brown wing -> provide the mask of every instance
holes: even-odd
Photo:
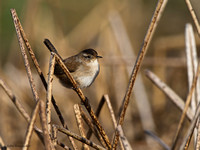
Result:
[[[76,71],[76,70],[80,63],[81,62],[77,61],[76,57],[72,56],[68,58],[63,61],[66,66],[71,73],[75,71]],[[61,68],[57,63],[55,66],[54,74],[56,75],[60,75],[64,74],[63,70]]]
[[[79,68],[77,67],[81,64],[80,63],[77,58],[78,57],[72,56],[64,60],[64,63],[70,72],[74,72]]]

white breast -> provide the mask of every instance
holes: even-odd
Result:
[[[87,63],[87,66],[83,67],[81,67],[77,70],[75,75],[73,75],[73,76],[78,83],[80,84],[80,88],[84,88],[90,86],[95,79],[99,72],[99,64],[97,60],[97,59],[89,63]]]

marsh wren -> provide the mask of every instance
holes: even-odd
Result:
[[[63,60],[64,63],[70,72],[72,76],[78,85],[79,88],[84,88],[90,86],[94,81],[99,73],[100,69],[98,59],[103,57],[101,56],[99,56],[97,52],[93,49],[86,49],[73,56],[67,58]],[[55,64],[54,74],[58,77],[62,85],[68,88],[73,88],[73,86],[69,79],[65,74],[61,68],[58,64]],[[45,39],[44,43],[50,50],[48,43],[48,42],[51,44],[49,40]],[[56,49],[55,52],[57,53]]]

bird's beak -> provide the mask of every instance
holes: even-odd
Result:
[[[97,58],[104,58],[101,56],[97,56]]]

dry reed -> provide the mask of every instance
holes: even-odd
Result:
[[[84,143],[96,149],[103,150],[104,150],[106,149],[98,145],[91,141],[84,138],[83,137],[71,132],[71,131],[68,130],[59,126],[56,126],[58,130],[59,131],[63,133],[76,139],[82,142],[83,143]]]
[[[47,119],[48,129],[49,133],[51,133],[51,104],[52,92],[52,88],[53,76],[55,64],[55,57],[52,53],[50,60],[49,67],[48,80],[47,89],[46,108]]]
[[[47,115],[48,117],[47,113],[44,112],[48,109],[46,109],[43,101],[41,101],[40,104],[39,108],[40,110],[40,118],[42,126],[44,138],[45,148],[47,150],[55,150],[54,146],[51,141],[50,133],[51,133],[48,127],[48,123],[50,122],[47,122]]]
[[[39,100],[36,104],[35,108],[32,114],[28,127],[26,134],[24,143],[23,148],[23,150],[27,150],[30,145],[30,142],[32,134],[34,128],[35,120],[36,122],[36,117],[39,111],[40,102]]]
[[[81,89],[77,87],[77,85],[64,64],[62,58],[48,39],[45,39],[44,43],[52,52],[49,64],[48,83],[46,81],[33,51],[19,20],[15,10],[11,8],[11,12],[21,52],[32,92],[36,105],[31,118],[28,115],[18,99],[2,80],[0,78],[0,85],[8,95],[19,111],[29,123],[26,135],[23,149],[27,149],[30,144],[31,136],[34,129],[44,144],[46,149],[55,149],[56,144],[60,146],[64,149],[72,149],[59,141],[57,135],[57,131],[62,132],[69,136],[70,141],[74,150],[78,149],[73,139],[74,138],[84,143],[84,148],[89,149],[85,144],[89,145],[96,149],[116,149],[118,144],[118,140],[120,140],[121,149],[131,150],[131,147],[127,139],[124,135],[122,128],[127,108],[129,104],[130,98],[133,88],[136,83],[136,78],[140,77],[138,73],[156,28],[168,0],[158,0],[151,22],[147,31],[141,48],[137,57],[136,62],[132,71],[128,86],[120,109],[118,121],[116,121],[113,109],[108,95],[103,95],[95,114],[90,104],[88,99],[83,93]],[[198,84],[196,85],[200,71],[200,64],[197,71],[197,56],[192,56],[196,52],[193,32],[187,25],[186,30],[186,37],[187,57],[193,60],[187,59],[188,66],[189,86],[190,90],[187,96],[186,103],[170,88],[155,75],[149,71],[145,71],[149,79],[158,87],[177,105],[179,109],[183,110],[182,116],[181,116],[171,149],[175,149],[179,137],[182,130],[185,117],[187,116],[191,122],[184,140],[182,141],[180,149],[188,149],[192,135],[195,135],[196,148],[199,149],[199,145],[200,133],[194,134],[194,130],[197,125],[199,130],[200,128],[199,122],[197,121],[200,114],[200,108],[199,101],[197,101],[199,93],[198,90]],[[78,128],[81,134],[81,136],[70,131],[52,94],[52,87],[53,75],[55,63],[59,64],[72,83],[75,91],[79,97],[90,115],[91,119],[88,116],[80,106],[76,105],[74,106],[75,116],[77,120]],[[47,91],[46,96],[46,109],[43,103],[40,99],[35,84],[25,49],[26,46],[37,71],[44,86]],[[105,101],[106,101],[113,125],[113,129],[115,130],[111,145],[109,138],[99,121],[98,117],[101,111]],[[124,50],[120,44],[128,45],[130,51],[128,53],[132,51],[131,45],[126,32],[122,34],[126,36],[126,42],[120,43],[120,37],[118,33],[119,28],[116,27],[111,18],[111,23],[114,30],[114,33],[118,42],[120,50]],[[56,125],[51,126],[51,107],[50,100],[52,102],[60,121],[63,127]],[[200,35],[200,26],[193,8],[189,0],[186,0],[186,3],[196,26],[198,34]],[[37,114],[40,114],[40,121],[43,130],[38,129],[34,124]],[[93,133],[103,146],[103,147],[89,140],[92,134]],[[84,133],[82,119],[85,121],[89,128],[88,134]],[[96,10],[100,10],[99,8],[105,4],[101,3],[96,9],[92,11],[91,16],[94,16]],[[141,117],[144,116],[140,106],[139,110]],[[90,38],[96,34],[97,34],[97,29],[92,29],[95,31]],[[87,43],[86,39],[81,39],[82,43]],[[126,61],[126,64],[130,63],[124,58],[120,61]],[[170,65],[177,68],[177,64]],[[73,32],[69,36],[74,37]],[[83,28],[79,26],[78,31]],[[193,46],[193,50],[188,48]],[[192,107],[189,107],[190,103],[192,103]],[[152,112],[149,108],[149,114]],[[144,120],[142,125],[145,126]],[[124,28],[123,24],[120,28]],[[149,59],[150,63],[153,59]],[[193,98],[197,95],[197,99]],[[166,145],[165,149],[169,149]],[[84,25],[84,22],[80,25]],[[196,94],[193,94],[195,90]],[[170,61],[172,60],[166,59]]]
[[[74,106],[74,110],[75,114],[78,127],[80,134],[82,137],[86,138],[85,130],[84,130],[82,118],[80,108],[78,104],[75,104]],[[82,149],[85,150],[83,149],[88,150],[89,150],[89,147],[85,144],[84,143]]]
[[[121,106],[120,116],[118,121],[118,125],[122,125],[123,123],[126,111],[127,108],[129,103],[130,97],[135,81],[136,77],[147,50],[152,37],[155,30],[157,26],[158,22],[159,21],[163,11],[167,2],[167,0],[159,0],[158,2],[152,18],[150,25],[148,29],[145,37],[141,48],[136,60],[136,62],[133,69],[129,82],[127,90],[123,100],[123,102]],[[113,141],[112,149],[116,149],[119,137],[118,131],[116,129],[115,134]]]
[[[148,70],[146,70],[145,73],[148,78],[162,91],[166,94],[179,109],[183,110],[185,105],[184,100],[183,100],[169,87],[163,82],[152,72]],[[188,108],[187,113],[188,120],[189,118],[191,121],[194,116],[194,114],[191,109],[192,108]]]
[[[192,95],[195,89],[198,77],[200,73],[200,66],[198,63],[198,69],[193,80],[191,89],[190,90],[187,97],[185,104],[184,109],[179,122],[177,130],[174,137],[172,147],[171,146],[172,150],[176,148],[175,147],[177,143],[178,137],[179,139],[181,128],[182,130],[184,120],[189,106],[190,104]]]

